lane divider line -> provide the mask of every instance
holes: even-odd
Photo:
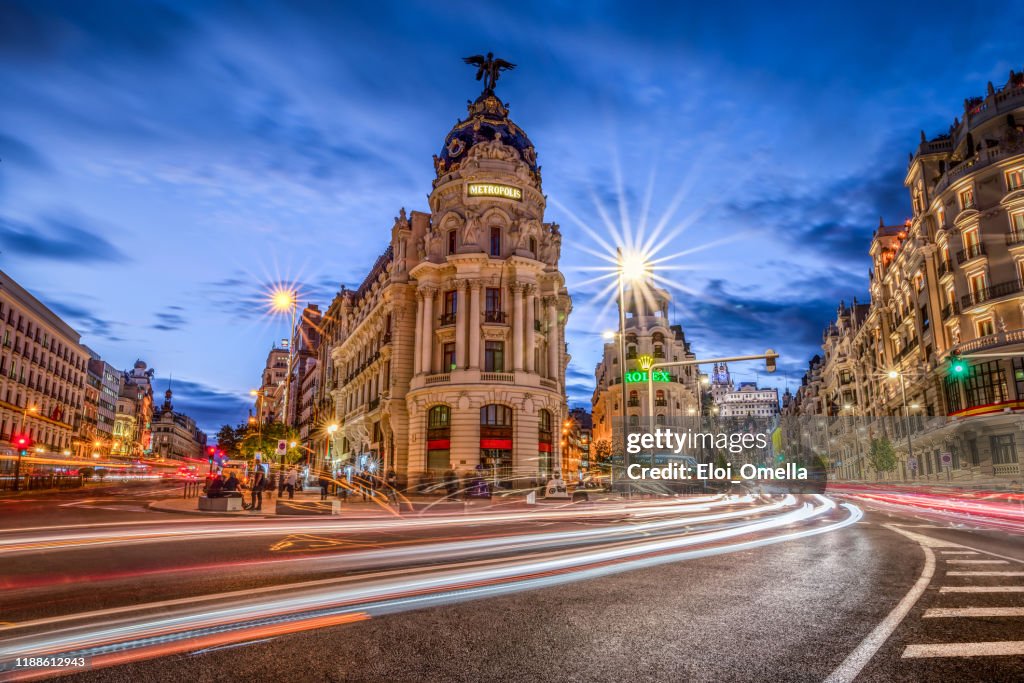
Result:
[[[959,658],[1024,655],[1024,641],[998,641],[994,642],[957,643],[939,644],[920,644],[907,646],[902,656],[904,658]]]

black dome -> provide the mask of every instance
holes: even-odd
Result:
[[[435,159],[435,168],[439,177],[457,169],[465,159],[470,148],[479,143],[500,139],[501,143],[517,150],[521,158],[535,176],[538,170],[535,148],[524,131],[508,118],[508,108],[490,91],[485,91],[476,101],[469,104],[468,108],[469,116],[456,124],[446,137],[440,153]]]

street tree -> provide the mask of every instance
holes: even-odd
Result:
[[[894,449],[890,441],[886,435],[881,437],[872,439],[867,458],[869,464],[876,471],[876,479],[881,473],[895,470],[897,465],[897,457]]]

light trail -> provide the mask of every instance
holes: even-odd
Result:
[[[745,521],[735,526],[694,533],[679,528],[670,537],[612,542],[574,552],[558,549],[527,557],[518,556],[445,565],[435,569],[392,571],[270,587],[263,590],[214,594],[181,601],[152,603],[5,627],[4,634],[93,618],[97,621],[6,639],[0,646],[0,664],[7,665],[17,656],[40,654],[93,657],[94,667],[160,656],[166,653],[208,648],[214,633],[218,644],[253,640],[268,632],[279,634],[319,627],[321,619],[357,618],[549,586],[666,563],[737,551],[833,531],[857,522],[862,515],[858,508],[844,503],[845,519],[831,521],[837,505],[826,497],[814,496],[817,505],[805,503],[793,509],[794,500],[782,500],[772,509],[776,514]],[[644,523],[656,525],[682,521],[673,519]],[[537,538],[547,538],[553,534],[533,534]]]
[[[717,495],[655,505],[632,506],[615,504],[606,506],[585,508],[578,506],[566,509],[443,515],[410,518],[370,520],[358,522],[344,519],[292,521],[264,520],[246,520],[246,524],[240,525],[234,520],[205,520],[146,523],[119,531],[91,531],[94,525],[85,525],[82,531],[30,535],[34,530],[1,530],[7,537],[0,539],[0,555],[36,551],[56,551],[87,546],[101,546],[176,541],[192,541],[203,538],[217,538],[227,534],[237,537],[319,532],[350,533],[402,529],[476,525],[545,520],[563,521],[647,513],[668,515],[697,507],[706,508],[751,503],[752,498],[729,499]]]
[[[834,493],[884,511],[919,516],[931,520],[992,528],[1024,535],[1024,508],[1017,504],[986,501],[971,497],[967,498],[951,495],[909,492],[879,492],[850,490]]]

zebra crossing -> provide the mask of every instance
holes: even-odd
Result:
[[[905,643],[900,656],[904,662],[906,674],[923,674],[929,667],[942,667],[947,676],[963,666],[963,674],[970,679],[1011,680],[1017,676],[1024,678],[1024,595],[1024,562],[933,538],[918,536],[917,540],[935,555],[936,565],[928,601],[920,615],[921,627],[913,630]],[[925,670],[915,669],[915,662]]]

